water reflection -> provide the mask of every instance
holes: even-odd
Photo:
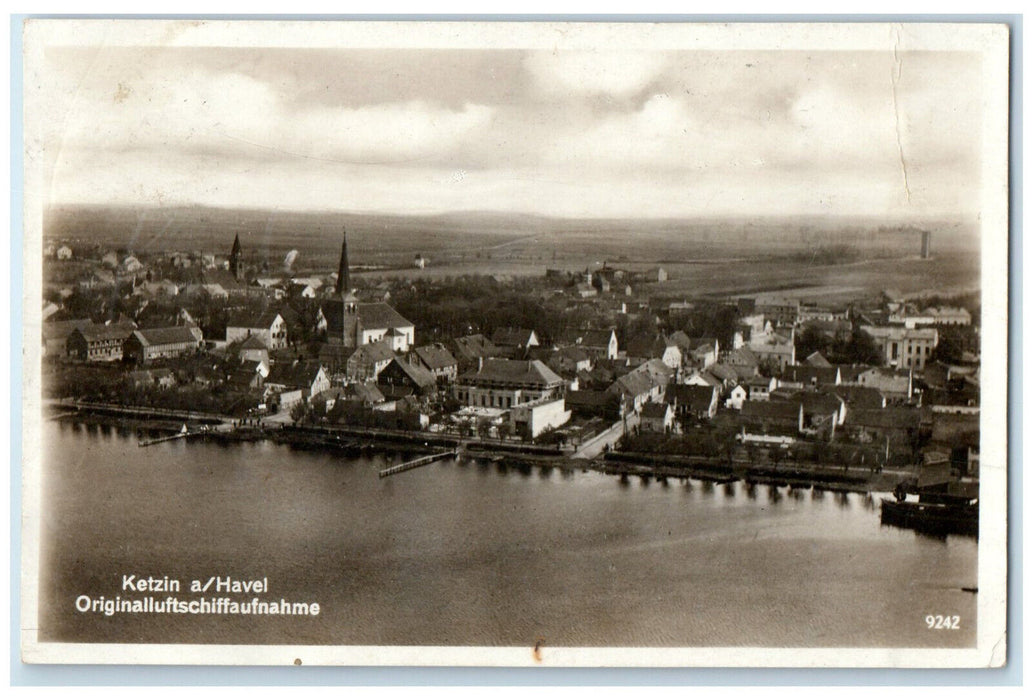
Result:
[[[847,513],[817,490],[802,503],[804,489],[791,489],[792,507],[769,506],[786,495],[785,487],[681,479],[680,498],[660,487],[648,489],[648,480],[534,466],[542,480],[517,477],[518,467],[493,469],[491,461],[445,462],[384,481],[377,478],[376,466],[392,463],[380,457],[347,460],[325,451],[292,452],[285,446],[193,441],[166,442],[140,452],[149,469],[110,469],[138,452],[131,432],[121,445],[62,427],[45,434],[48,450],[59,457],[44,468],[53,511],[46,535],[59,576],[47,594],[55,615],[43,621],[62,640],[224,641],[224,631],[189,620],[158,626],[156,620],[125,617],[117,629],[102,619],[86,622],[65,603],[82,592],[111,593],[89,585],[116,561],[144,570],[166,569],[194,576],[214,562],[226,568],[275,577],[285,598],[321,597],[329,611],[301,638],[297,621],[257,620],[239,628],[232,639],[268,643],[460,643],[510,645],[539,634],[569,645],[815,645],[813,628],[788,611],[806,595],[823,619],[821,645],[944,646],[942,638],[913,625],[916,607],[958,607],[957,595],[924,589],[924,580],[971,581],[975,571],[975,542],[882,529],[864,497]],[[686,587],[686,572],[705,571],[709,585]],[[614,601],[600,614],[599,595],[585,595],[586,586]],[[972,601],[963,604],[958,614],[975,615]],[[972,644],[960,632],[948,644]],[[859,595],[880,605],[858,607]],[[881,576],[870,578],[872,561],[877,561]],[[113,508],[111,494],[125,494]]]
[[[812,488],[811,496],[812,500],[819,501],[824,500],[825,494],[824,490],[816,486]]]
[[[835,496],[835,501],[841,508],[845,509],[849,509],[852,505],[850,500],[849,493],[845,492],[837,492]]]

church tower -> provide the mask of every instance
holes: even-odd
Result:
[[[243,263],[241,259],[241,246],[238,233],[235,237],[229,259],[229,269],[235,280],[241,281],[243,274]]]
[[[343,233],[341,253],[339,264],[337,281],[336,294],[340,296],[346,295],[351,291],[349,275],[349,267],[347,249],[346,229]]]

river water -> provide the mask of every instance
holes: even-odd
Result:
[[[398,454],[357,460],[265,442],[227,445],[179,440],[141,448],[134,433],[53,421],[44,427],[40,640],[53,641],[531,646],[539,639],[551,646],[866,646],[911,647],[973,646],[977,595],[960,589],[976,585],[977,543],[965,537],[934,538],[880,524],[877,497],[672,480],[668,486],[581,472],[506,470],[494,464],[447,461],[380,480],[376,471],[401,458]],[[190,580],[222,576],[268,579],[268,599],[319,603],[320,615],[304,617],[77,613],[76,597],[121,596],[124,574],[177,578],[186,593]],[[928,615],[959,615],[959,630],[929,630],[923,619]]]

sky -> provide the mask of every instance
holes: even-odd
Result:
[[[458,211],[501,211],[565,217],[677,217],[819,215],[930,217],[975,215],[979,206],[982,67],[978,53],[865,51],[514,50],[250,48],[246,47],[48,47],[45,57],[49,119],[44,129],[46,185],[50,204],[183,205],[418,214]]]

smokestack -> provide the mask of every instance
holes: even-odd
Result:
[[[921,259],[930,259],[931,231],[922,231],[921,250]]]
[[[337,286],[336,291],[337,295],[344,295],[350,291],[350,285],[347,249],[346,230],[342,230],[342,245],[338,273]]]

